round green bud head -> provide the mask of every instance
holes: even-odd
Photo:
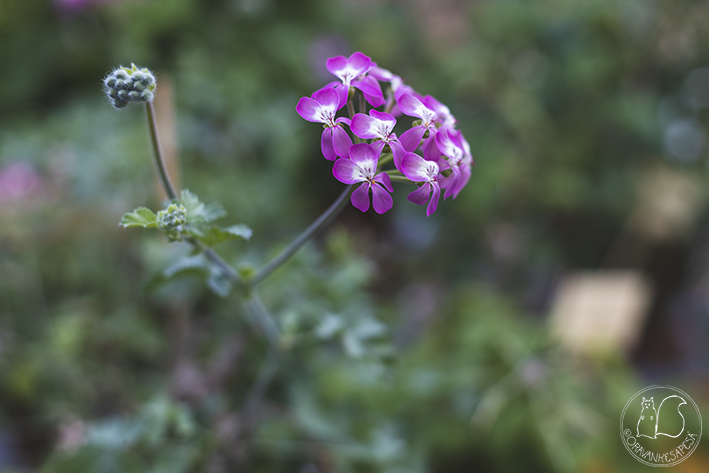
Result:
[[[135,102],[151,102],[154,97],[153,91],[156,86],[155,76],[146,68],[140,69],[132,63],[131,68],[121,67],[111,72],[104,80],[104,91],[112,101],[116,108],[124,108],[128,103]]]

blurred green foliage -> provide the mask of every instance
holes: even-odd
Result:
[[[622,357],[583,361],[569,358],[550,340],[544,320],[551,285],[561,269],[598,266],[632,207],[637,174],[651,165],[673,166],[706,180],[704,157],[668,152],[658,111],[680,99],[686,73],[707,63],[709,31],[702,26],[708,7],[701,1],[598,0],[593,2],[497,0],[476,1],[176,0],[39,1],[5,0],[0,3],[0,173],[15,162],[30,163],[39,181],[0,201],[0,471],[85,472],[297,471],[301,472],[534,471],[640,471],[641,466],[621,448],[615,421],[624,403],[641,383]],[[139,206],[160,209],[144,118],[138,110],[112,111],[101,91],[101,79],[113,66],[135,63],[158,72],[158,93],[173,84],[183,185],[207,202],[222,201],[230,223],[244,222],[254,229],[252,242],[226,242],[217,249],[229,261],[244,268],[263,263],[329,205],[342,189],[319,152],[319,131],[295,114],[296,101],[330,80],[324,67],[325,58],[360,50],[416,88],[448,104],[471,145],[477,164],[468,188],[428,219],[396,189],[394,211],[382,217],[348,208],[332,229],[264,283],[261,294],[284,336],[284,349],[275,356],[251,325],[237,295],[219,299],[200,283],[205,273],[184,243],[169,243],[156,232],[117,228],[122,215]],[[511,229],[517,247],[496,251],[495,230]],[[675,115],[704,123],[705,117],[680,106]]]

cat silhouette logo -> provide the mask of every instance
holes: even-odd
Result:
[[[671,386],[651,386],[636,393],[627,403],[621,417],[621,437],[627,450],[638,460],[649,466],[672,466],[684,460],[695,450],[701,436],[701,413],[692,399],[684,392]],[[659,400],[659,405],[655,406],[655,400]]]
[[[637,437],[643,436],[654,439],[659,435],[675,438],[679,437],[684,430],[685,424],[684,417],[678,408],[688,403],[680,396],[676,395],[671,395],[662,400],[659,407],[655,409],[653,396],[648,399],[642,397],[642,407],[639,419],[637,425]],[[662,411],[662,421],[664,422],[660,423],[660,415]],[[679,419],[681,419],[681,427],[679,427]]]

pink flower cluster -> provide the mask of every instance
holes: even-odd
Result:
[[[430,96],[422,96],[390,71],[380,68],[361,52],[356,52],[349,57],[339,56],[327,60],[327,69],[339,79],[298,102],[296,110],[305,120],[324,124],[320,147],[324,157],[333,162],[334,177],[345,184],[360,184],[351,195],[351,203],[361,211],[368,211],[371,203],[377,213],[383,213],[392,208],[392,180],[414,183],[418,188],[408,195],[408,200],[420,205],[427,204],[427,216],[436,211],[442,190],[445,198],[456,198],[470,178],[473,161],[469,144],[456,127],[457,121],[446,106]],[[415,119],[409,128],[398,136],[394,131],[398,119],[402,114]],[[381,170],[382,165],[392,161],[395,169]],[[349,118],[337,115],[345,106],[350,114]],[[356,104],[360,113],[355,113]]]

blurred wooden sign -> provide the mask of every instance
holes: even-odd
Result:
[[[590,272],[582,272],[568,275],[562,279],[557,292],[550,319],[552,334],[565,346],[576,353],[598,353],[618,351],[626,351],[631,348],[639,338],[651,300],[652,292],[641,272],[632,270],[601,270]]]

